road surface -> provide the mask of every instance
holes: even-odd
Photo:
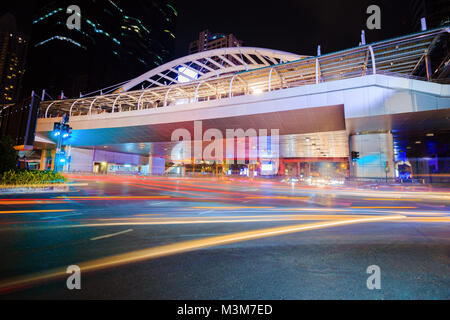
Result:
[[[34,194],[5,194],[0,196],[0,299],[450,299],[450,192],[441,190],[391,188],[386,190],[362,190],[345,187],[309,187],[272,181],[200,178],[71,176],[79,184],[66,192]],[[73,265],[81,267],[81,290],[68,290],[66,268]],[[380,289],[369,290],[367,286],[367,268],[374,265],[380,268]]]

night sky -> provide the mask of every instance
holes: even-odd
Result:
[[[175,33],[177,37],[176,44],[175,57],[179,57],[187,54],[189,42],[197,38],[201,30],[208,29],[214,33],[233,33],[248,46],[262,47],[287,51],[300,54],[315,55],[318,43],[322,48],[322,54],[355,46],[359,43],[361,29],[365,29],[366,20],[368,16],[365,12],[367,7],[372,4],[380,5],[382,16],[381,30],[366,30],[366,38],[368,42],[376,41],[412,32],[410,6],[410,0],[381,0],[377,1],[367,0],[337,1],[339,0],[295,1],[201,1],[174,0],[173,3],[179,14]],[[16,15],[20,30],[26,33],[30,33],[32,12],[35,8],[34,1],[2,1],[0,8],[1,12],[10,11]]]
[[[317,45],[321,44],[322,54],[355,46],[359,43],[361,30],[366,28],[366,38],[367,42],[377,41],[412,32],[410,5],[411,1],[405,0],[385,0],[381,1],[365,0],[332,0],[300,1],[191,1],[181,0],[176,2],[179,13],[177,32],[176,55],[181,56],[185,55],[190,41],[198,38],[198,32],[207,28],[214,33],[233,33],[248,46],[262,47],[287,51],[300,54],[316,55]],[[367,30],[366,21],[369,16],[366,12],[367,7],[372,4],[378,4],[381,9],[381,30]]]

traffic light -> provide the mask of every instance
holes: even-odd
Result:
[[[54,123],[53,134],[56,138],[57,137],[61,134],[61,123],[57,122],[58,123]]]
[[[70,138],[71,136],[71,132],[72,128],[68,125],[66,124],[62,126],[62,131],[61,129],[62,134],[61,132],[63,138],[66,139]]]
[[[351,155],[352,161],[357,161],[355,160],[359,159],[359,152],[353,151],[352,150]]]

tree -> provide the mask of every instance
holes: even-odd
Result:
[[[17,152],[14,148],[14,143],[12,139],[8,136],[4,136],[0,138],[0,173],[7,172],[5,171],[13,170],[17,168],[17,163],[18,159]]]

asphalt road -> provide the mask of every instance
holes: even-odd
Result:
[[[206,178],[153,178],[72,176],[81,186],[72,187],[68,192],[0,195],[0,299],[450,299],[450,192],[445,190],[410,189],[360,190],[343,187],[309,187],[273,182],[238,179],[218,180]],[[81,290],[68,290],[66,268],[77,264],[81,269]],[[377,265],[381,271],[381,289],[368,290],[366,283],[368,266]]]

